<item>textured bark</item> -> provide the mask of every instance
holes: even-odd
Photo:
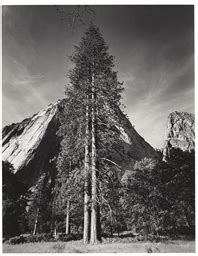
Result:
[[[70,215],[69,217],[70,213],[70,202],[68,199],[67,203],[66,216],[66,231],[65,231],[67,235],[70,234]]]
[[[95,96],[94,81],[92,81],[92,100],[91,119],[91,171],[92,175],[91,179],[92,189],[91,199],[92,197],[91,217],[91,234],[90,241],[93,245],[94,244],[98,243],[100,240],[100,234],[99,230],[100,224],[100,213],[98,203],[98,189],[97,170],[96,164],[97,162],[97,157],[96,138],[96,123]]]
[[[37,210],[34,226],[33,235],[36,235],[38,223],[39,209],[38,207]]]
[[[90,201],[90,195],[91,197],[90,190],[90,174],[89,155],[89,98],[87,95],[86,117],[86,121],[85,148],[85,153],[84,172],[85,177],[84,190],[84,227],[83,240],[84,244],[85,244],[89,243],[90,237],[90,205],[89,207]]]

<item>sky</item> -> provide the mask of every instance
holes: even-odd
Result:
[[[151,5],[105,6],[80,6],[80,12],[83,23],[76,22],[74,26],[70,26],[70,14],[77,9],[73,6],[57,6],[41,6],[3,6],[2,43],[2,64],[3,69],[2,90],[2,105],[3,112],[2,119],[3,126],[15,122],[19,122],[44,108],[49,104],[55,102],[59,99],[64,98],[64,87],[69,81],[67,75],[72,66],[68,57],[74,50],[74,46],[78,44],[90,21],[94,22],[99,28],[109,48],[109,53],[115,57],[115,69],[118,73],[119,81],[123,81],[125,90],[122,96],[122,102],[126,106],[124,110],[132,124],[140,135],[155,148],[162,148],[165,136],[167,118],[170,113],[176,110],[194,113],[194,9],[192,5],[164,6]]]

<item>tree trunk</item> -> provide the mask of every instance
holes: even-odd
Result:
[[[37,211],[34,225],[33,235],[36,235],[38,222],[39,210],[39,208],[37,208]]]
[[[113,237],[113,231],[112,218],[112,211],[110,207],[110,236]]]
[[[101,229],[100,214],[100,207],[98,203],[97,204],[97,237],[100,242],[101,242]]]
[[[70,227],[69,218],[70,204],[70,200],[67,201],[66,217],[66,228],[65,232],[67,235],[70,234]]]
[[[57,236],[57,222],[55,220],[54,231],[54,237],[56,240]]]
[[[84,188],[84,229],[83,238],[84,244],[85,244],[89,243],[90,237],[90,205],[89,207],[91,194],[90,191],[90,175],[89,156],[89,96],[87,96],[86,116],[86,125],[85,144],[85,153],[84,172],[85,179]]]
[[[95,94],[94,81],[92,81],[92,100],[91,119],[91,134],[92,138],[91,145],[91,161],[92,185],[92,195],[91,193],[92,198],[91,217],[91,234],[90,241],[93,245],[94,244],[98,243],[100,240],[99,234],[100,218],[100,214],[97,201],[98,201],[98,190],[97,171],[96,166],[97,158],[96,139],[96,121],[95,102]]]

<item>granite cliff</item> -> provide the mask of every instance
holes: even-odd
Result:
[[[194,114],[189,113],[185,112],[180,112],[177,111],[170,113],[168,117],[166,131],[165,143],[163,153],[163,154],[165,158],[171,148],[178,148],[184,151],[190,151],[194,149],[195,147],[195,119]]]

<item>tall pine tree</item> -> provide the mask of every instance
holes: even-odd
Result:
[[[66,105],[60,119],[61,123],[59,134],[63,136],[62,149],[59,159],[59,169],[62,168],[69,158],[79,167],[84,165],[84,244],[90,242],[94,244],[101,240],[100,229],[100,199],[99,188],[100,184],[99,179],[101,175],[104,156],[109,154],[113,149],[113,144],[120,134],[119,129],[116,128],[119,122],[118,108],[120,103],[122,89],[122,84],[117,81],[117,72],[113,71],[114,63],[113,58],[108,52],[108,48],[98,28],[92,23],[89,27],[78,46],[75,47],[74,54],[70,57],[75,67],[69,72],[70,83],[66,89]]]

